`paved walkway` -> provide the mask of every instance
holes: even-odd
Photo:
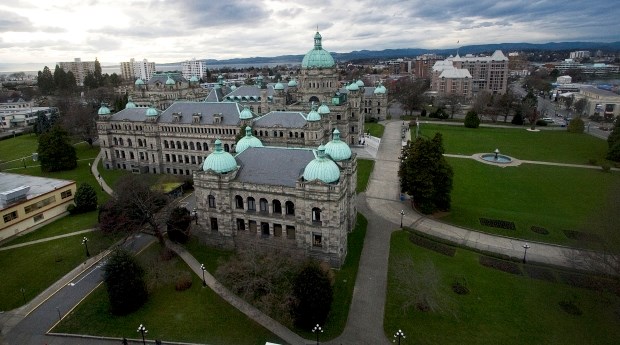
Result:
[[[21,247],[39,243],[46,242],[52,240],[83,234],[91,232],[98,230],[99,229],[93,228],[91,229],[87,229],[74,232],[45,238],[22,243],[9,246],[0,247],[0,251],[8,250]]]

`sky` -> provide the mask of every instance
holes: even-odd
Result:
[[[33,63],[54,65],[57,61],[71,61],[78,57],[85,61],[92,61],[96,58],[103,64],[118,64],[131,58],[166,63],[192,59],[221,59],[292,54],[304,54],[313,47],[313,37],[317,27],[323,38],[323,49],[334,52],[347,52],[355,50],[380,50],[390,48],[447,48],[475,44],[519,42],[540,43],[566,41],[592,41],[607,42],[620,40],[620,8],[616,0],[475,0],[197,0],[11,0],[0,3],[0,65]]]

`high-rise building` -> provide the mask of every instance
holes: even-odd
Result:
[[[79,58],[75,58],[73,62],[58,62],[59,67],[63,69],[66,73],[67,72],[71,71],[76,79],[76,83],[80,86],[82,86],[84,81],[85,76],[89,73],[95,73],[95,61],[83,61]]]
[[[182,62],[182,76],[188,80],[194,77],[201,79],[205,78],[207,74],[207,66],[206,61],[201,60],[197,60],[193,58],[194,59]]]
[[[433,69],[431,84],[431,90],[433,86],[442,84],[439,80],[443,71],[448,69],[467,70],[467,74],[460,72],[454,74],[454,71],[448,72],[453,76],[471,80],[471,91],[474,96],[481,91],[488,91],[494,94],[504,94],[507,88],[508,70],[508,59],[500,50],[496,50],[491,56],[476,56],[469,54],[462,57],[457,54],[455,57],[451,56],[445,60],[436,62]],[[446,89],[445,93],[451,93],[451,89]],[[457,92],[460,92],[458,87],[456,87]]]
[[[135,61],[132,57],[129,62],[121,62],[121,75],[123,79],[128,80],[142,79],[144,82],[149,81],[152,76],[156,71],[156,67],[154,62],[148,62],[147,58],[140,61]]]

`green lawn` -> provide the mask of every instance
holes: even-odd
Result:
[[[131,174],[131,172],[127,170],[118,169],[110,170],[104,168],[102,162],[101,160],[98,167],[98,171],[104,181],[105,181],[112,189],[120,177],[130,174]]]
[[[191,271],[182,260],[176,258],[166,263],[158,262],[159,277],[169,277],[169,279],[159,278],[160,283],[152,289],[146,304],[137,311],[125,316],[114,316],[109,311],[109,304],[104,284],[97,288],[52,331],[62,333],[73,333],[139,339],[139,334],[135,332],[139,324],[144,324],[148,331],[148,340],[159,339],[165,343],[169,341],[232,345],[242,344],[255,345],[264,345],[266,341],[283,343],[279,338],[232,307],[209,288],[202,288],[201,278],[193,274],[193,283],[190,289],[180,292],[175,290],[175,274]],[[159,246],[154,244],[138,256],[146,267],[153,267],[153,263],[159,252]]]
[[[38,229],[24,235],[16,237],[8,242],[2,244],[2,246],[9,246],[41,239],[44,238],[56,236],[96,227],[97,223],[97,211],[93,211],[91,212],[67,216],[57,220]]]
[[[357,185],[356,192],[361,193],[365,191],[367,187],[370,176],[374,167],[374,161],[365,159],[357,159]]]
[[[380,138],[383,136],[384,130],[384,125],[376,123],[369,122],[365,122],[367,123],[364,123],[364,133],[370,133],[370,135],[376,137]]]
[[[85,249],[82,243],[82,236],[71,236],[64,238],[4,251],[0,251],[0,277],[2,277],[2,284],[0,284],[0,310],[7,311],[23,305],[24,301],[20,289],[25,288],[25,300],[29,301],[78,265],[82,264],[85,259]],[[88,244],[91,255],[95,255],[109,247],[115,240],[97,231],[88,234],[89,240]]]
[[[455,257],[448,257],[414,245],[408,240],[408,232],[399,231],[392,234],[388,278],[388,288],[384,326],[385,335],[392,340],[397,329],[402,329],[407,338],[404,344],[526,344],[620,344],[620,314],[620,297],[609,293],[598,292],[530,278],[526,275],[514,275],[482,266],[478,262],[479,254],[458,248]],[[424,297],[435,306],[434,311],[420,311],[413,305],[403,308],[412,301],[412,290],[415,300]],[[563,311],[558,303],[564,300],[573,300],[583,313],[579,316],[570,315]],[[466,295],[456,295],[451,288],[452,283],[460,277],[466,280],[470,293]],[[557,272],[551,272],[557,278]]]
[[[589,244],[568,239],[562,230],[574,230],[598,235],[605,239],[612,239],[620,221],[620,215],[617,211],[620,194],[620,172],[607,173],[597,170],[526,164],[516,167],[499,167],[480,163],[471,159],[447,158],[454,171],[452,198],[452,210],[441,220],[470,228],[507,236],[577,246],[589,246]],[[507,230],[480,225],[479,217],[515,222],[516,230]],[[550,234],[542,235],[530,230],[533,225],[546,228]]]
[[[24,160],[28,164],[33,164],[31,157],[33,153],[37,151],[38,143],[38,137],[33,134],[26,134],[10,139],[0,141],[0,169],[4,172],[7,168],[18,167],[24,167],[21,158],[28,157]],[[19,160],[15,162],[8,162],[13,160]]]
[[[517,159],[568,163],[577,164],[588,164],[590,159],[596,159],[599,163],[604,161],[608,147],[605,141],[586,134],[575,134],[557,130],[542,130],[538,132],[530,132],[523,128],[515,129],[482,127],[475,129],[466,128],[462,126],[425,124],[420,126],[420,133],[427,137],[432,137],[437,132],[442,133],[445,152],[451,154],[471,155],[477,153],[493,152],[497,147],[501,153]],[[415,138],[415,130],[411,130],[411,135]]]

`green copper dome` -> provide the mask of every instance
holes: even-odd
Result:
[[[292,79],[288,82],[288,86],[291,87],[297,87],[298,84],[297,83],[296,79],[292,78],[294,79]]]
[[[261,141],[257,138],[252,135],[252,131],[251,127],[247,126],[245,129],[246,133],[246,135],[238,141],[238,142],[235,149],[237,153],[240,153],[246,150],[247,148],[252,147],[263,147],[263,145]]]
[[[328,106],[324,103],[322,103],[320,107],[319,105],[318,112],[321,116],[323,116],[328,115],[330,112],[330,110]]]
[[[98,115],[110,115],[110,109],[103,103],[101,103],[101,105],[98,111]]]
[[[234,157],[230,153],[226,152],[222,149],[222,143],[218,138],[215,142],[215,151],[208,155],[203,164],[203,171],[211,170],[217,173],[226,173],[231,171],[237,168],[237,163]]]
[[[232,92],[233,91],[237,89],[236,85],[232,85],[230,88]]]
[[[386,87],[381,84],[380,84],[375,88],[374,93],[375,94],[385,94],[386,92]]]
[[[330,53],[322,48],[321,36],[318,31],[314,37],[314,48],[307,53],[304,57],[302,61],[302,68],[331,68],[335,66],[334,60]]]
[[[312,109],[308,114],[306,118],[307,121],[312,122],[319,121],[321,120],[321,116],[316,110],[316,108],[313,104]]]
[[[154,116],[158,116],[159,114],[158,110],[152,107],[152,105],[148,107],[146,111],[146,115],[147,117]]]
[[[304,170],[303,177],[307,181],[319,180],[325,183],[332,183],[338,181],[340,174],[340,170],[338,166],[331,160],[325,156],[325,148],[322,144],[318,149],[317,156],[315,159],[308,163]]]
[[[134,84],[137,86],[143,85],[145,84],[143,80],[140,78],[138,78],[135,82]]]
[[[253,117],[253,115],[248,106],[244,106],[244,108],[240,113],[239,119],[244,120],[252,119]]]
[[[354,82],[354,83],[349,84],[346,88],[347,90],[352,91],[358,91],[359,89],[359,88],[358,84]]]
[[[275,90],[284,90],[284,85],[280,82],[279,82],[275,84],[274,89]]]
[[[360,88],[365,86],[364,82],[360,79],[356,81],[356,83],[359,88],[360,86]]]
[[[340,133],[338,129],[333,130],[333,139],[325,145],[325,153],[329,155],[334,161],[339,161],[346,160],[350,158],[352,153],[348,145],[344,142],[340,140]]]
[[[175,82],[169,75],[165,83],[165,85],[175,85]]]
[[[196,77],[198,76],[195,76],[195,75],[191,77],[189,81],[191,83],[196,83],[200,80]]]

